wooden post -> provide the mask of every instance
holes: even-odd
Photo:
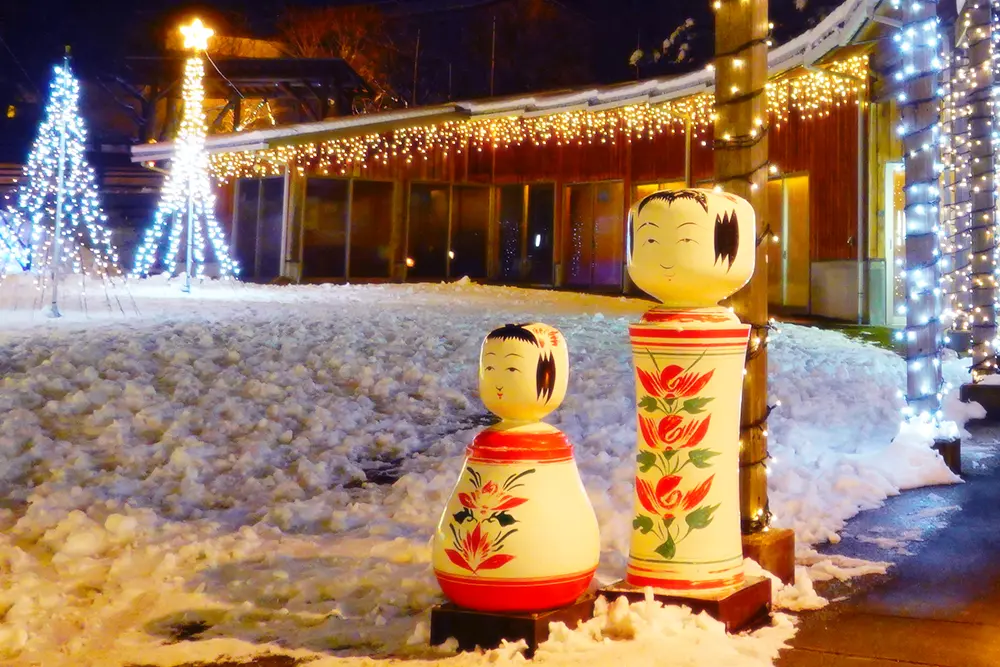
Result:
[[[767,79],[768,0],[725,0],[716,3],[716,118],[714,136],[715,182],[725,190],[749,200],[756,211],[758,236],[763,234],[767,220],[767,202],[766,191],[768,158],[766,94],[764,89]],[[757,244],[755,273],[748,285],[733,297],[731,304],[742,320],[753,326],[744,385],[741,432],[741,513],[744,533],[757,533],[768,526],[770,517],[765,463],[768,455],[766,434],[767,396],[767,250],[765,245]],[[739,239],[742,244],[756,239]]]
[[[756,212],[757,239],[740,239],[740,243],[756,243],[756,270],[749,284],[732,298],[731,305],[743,321],[752,325],[744,382],[741,421],[740,481],[741,526],[744,534],[744,553],[787,582],[794,580],[794,535],[791,530],[771,531],[767,483],[767,378],[768,292],[767,245],[756,241],[766,238],[768,218],[766,189],[768,169],[768,120],[765,87],[768,75],[767,50],[769,41],[768,0],[715,0],[716,79],[715,84],[716,116],[714,131],[715,184],[725,191],[746,198]]]

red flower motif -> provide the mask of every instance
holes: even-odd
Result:
[[[670,400],[694,396],[704,389],[714,374],[714,370],[702,374],[689,372],[685,373],[683,368],[678,365],[670,365],[663,369],[658,376],[654,373],[636,369],[640,382],[647,393],[655,397]]]
[[[686,512],[691,510],[704,500],[710,489],[715,475],[712,475],[695,488],[683,493],[677,488],[682,479],[679,475],[669,475],[663,477],[657,482],[655,487],[647,480],[637,477],[635,481],[637,493],[640,503],[651,514],[668,518],[673,517],[676,512]]]
[[[479,570],[488,570],[497,569],[515,558],[511,554],[498,554],[490,555],[495,549],[490,536],[482,532],[478,523],[473,530],[468,532],[461,541],[455,543],[456,549],[445,549],[445,553],[455,565],[475,573]]]
[[[693,447],[699,444],[705,437],[709,428],[711,415],[700,420],[696,419],[687,419],[679,415],[669,415],[660,419],[658,425],[654,419],[640,415],[638,418],[640,430],[647,445],[652,448],[657,449],[661,448],[667,451]]]
[[[500,487],[493,481],[489,481],[479,489],[469,494],[463,492],[458,494],[458,499],[462,506],[470,510],[478,521],[488,517],[493,513],[510,509],[527,502],[527,498],[517,497],[502,492]]]

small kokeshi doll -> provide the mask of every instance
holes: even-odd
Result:
[[[675,591],[723,590],[740,584],[744,579],[741,537],[739,485],[739,429],[744,367],[750,328],[718,303],[740,289],[753,275],[756,251],[754,210],[747,201],[729,194],[699,188],[656,192],[635,203],[629,214],[628,272],[633,282],[664,305],[651,309],[629,329],[636,374],[637,437],[634,516],[626,581],[631,585]]]
[[[492,331],[485,339],[480,354],[479,389],[484,405],[502,421],[478,434],[468,448],[461,475],[439,522],[433,542],[433,569],[446,597],[461,607],[482,611],[527,612],[553,609],[573,602],[586,591],[599,562],[600,544],[596,517],[573,458],[573,447],[562,432],[540,420],[559,406],[566,393],[569,366],[566,340],[558,330],[542,323],[507,325]]]

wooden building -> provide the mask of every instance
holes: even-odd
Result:
[[[409,109],[209,137],[213,169],[221,187],[219,219],[231,222],[231,243],[245,280],[268,281],[282,275],[301,282],[454,280],[465,276],[502,283],[621,293],[631,290],[625,269],[626,214],[633,201],[660,188],[713,186],[711,70],[683,76],[565,92]],[[770,52],[769,116],[760,123],[770,134],[769,226],[776,238],[770,241],[768,272],[772,305],[784,310],[851,320],[886,322],[892,303],[892,246],[886,244],[887,201],[894,198],[895,168],[892,139],[884,140],[893,111],[869,99],[873,76],[866,47],[851,43],[867,25],[867,0],[848,0],[812,31]],[[134,147],[132,160],[146,162],[169,159],[171,145],[161,143]]]

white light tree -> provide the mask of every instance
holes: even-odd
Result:
[[[0,211],[0,277],[4,276],[12,268],[19,271],[24,269],[28,266],[29,258],[28,248],[19,237],[18,228],[16,221],[17,217],[13,211]]]
[[[13,252],[18,252],[19,235],[26,233],[30,241],[26,265],[37,275],[41,288],[51,287],[51,316],[59,318],[58,289],[61,275],[68,273],[94,275],[107,279],[117,268],[118,257],[105,224],[107,219],[101,208],[94,172],[85,158],[86,130],[79,112],[80,85],[71,72],[68,53],[63,63],[55,68],[45,115],[25,166],[15,206],[10,212],[13,219],[7,245]]]
[[[171,275],[175,273],[183,235],[186,230],[185,273],[184,291],[190,291],[191,274],[201,277],[205,275],[206,235],[216,259],[220,277],[237,276],[240,268],[231,257],[225,235],[214,216],[215,198],[211,190],[205,141],[206,129],[204,118],[204,63],[202,55],[213,32],[197,18],[189,25],[181,28],[186,48],[192,51],[186,62],[183,92],[184,109],[170,168],[152,226],[145,233],[143,243],[136,253],[133,276],[146,276],[155,263],[166,229],[170,228],[168,247],[163,259],[166,272]]]

